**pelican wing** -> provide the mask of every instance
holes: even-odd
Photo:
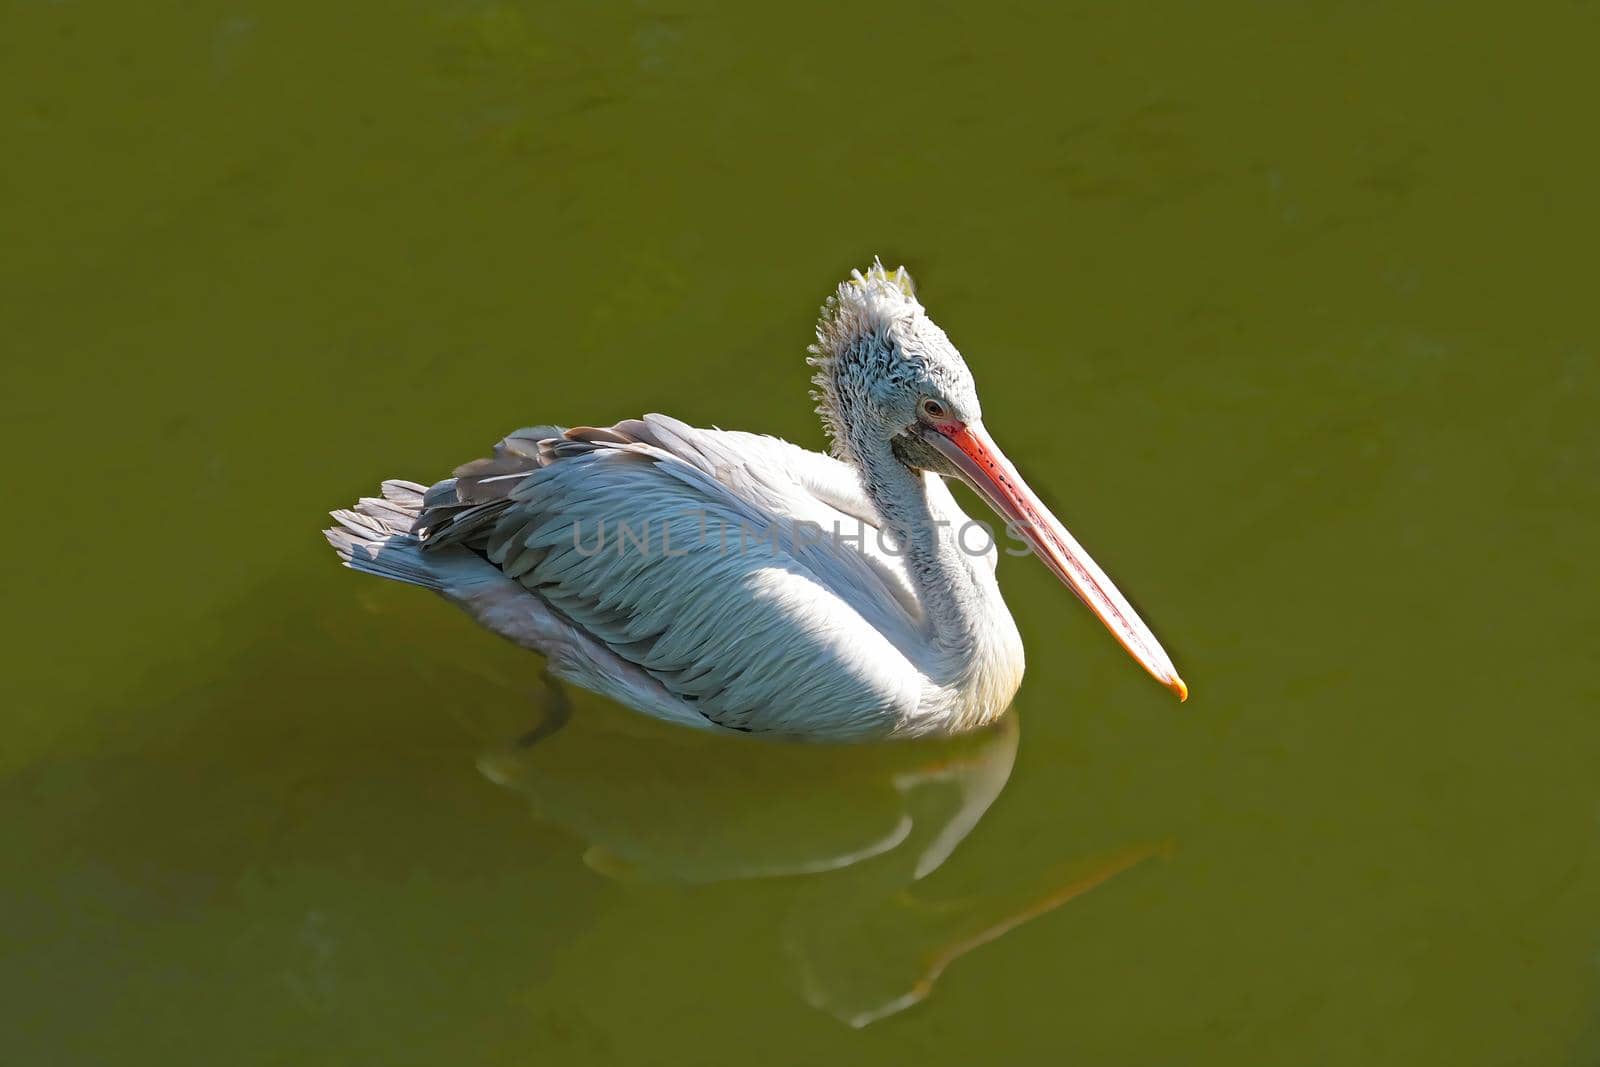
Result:
[[[897,560],[877,547],[874,513],[845,465],[772,438],[696,428],[655,414],[605,428],[534,427],[508,436],[490,458],[469,463],[430,490],[417,528],[426,550],[461,545],[477,552],[615,655],[647,672],[675,697],[713,724],[748,731],[787,732],[828,719],[840,724],[836,737],[858,721],[866,734],[914,712],[921,694],[907,654],[917,640],[921,617]]]

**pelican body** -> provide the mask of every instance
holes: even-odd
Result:
[[[966,481],[1040,560],[1080,597],[1152,676],[1184,699],[1187,690],[1161,646],[1108,578],[1030,490],[985,430],[972,375],[945,333],[929,318],[903,268],[891,274],[878,263],[843,282],[823,306],[810,356],[818,412],[832,441],[832,456],[812,452],[767,435],[697,428],[657,413],[609,427],[525,427],[430,488],[400,479],[384,482],[383,495],[336,512],[327,537],[347,567],[435,590],[501,636],[546,656],[550,673],[661,719],[696,728],[831,740],[949,735],[992,723],[1011,704],[1024,672],[1023,644],[996,582],[997,544],[956,504],[945,479]]]

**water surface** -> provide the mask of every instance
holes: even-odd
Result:
[[[1593,5],[925,5],[564,5],[428,0],[402,4],[17,2],[0,17],[0,327],[13,475],[0,785],[0,1060],[29,1064],[921,1063],[1575,1065],[1600,1059],[1600,799],[1592,564],[1600,523],[1593,118]],[[650,410],[820,445],[801,360],[816,306],[838,277],[876,254],[906,265],[977,375],[991,432],[1151,621],[1194,690],[1187,706],[1152,684],[1035,560],[1001,563],[1031,662],[1014,714],[993,734],[900,750],[772,749],[676,734],[573,692],[569,728],[537,746],[515,744],[549,708],[537,664],[425,595],[342,572],[317,534],[324,514],[394,475],[430,480],[531,421],[604,423]]]

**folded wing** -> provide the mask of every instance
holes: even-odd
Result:
[[[717,725],[749,731],[783,732],[829,718],[847,735],[858,720],[863,734],[879,732],[916,708],[921,679],[905,653],[916,645],[921,615],[897,560],[877,546],[873,512],[847,466],[770,437],[692,428],[662,415],[602,428],[536,427],[509,435],[489,458],[469,463],[429,490],[418,528],[425,550],[460,545],[476,551],[610,651],[649,673],[671,693]]]

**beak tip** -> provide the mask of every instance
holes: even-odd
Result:
[[[1180,677],[1174,675],[1168,686],[1177,696],[1180,702],[1186,702],[1188,695],[1188,687]]]

